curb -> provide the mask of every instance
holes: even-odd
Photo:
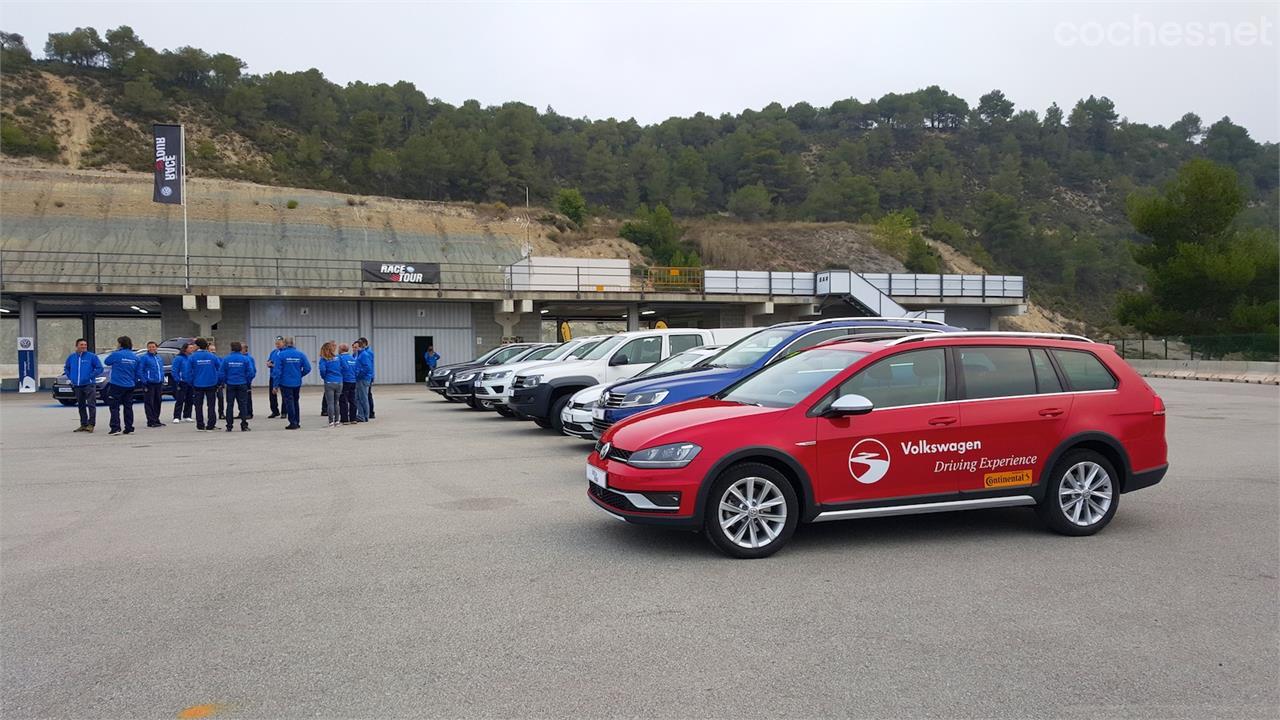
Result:
[[[1146,377],[1208,381],[1271,385],[1280,385],[1280,375],[1253,373],[1210,373],[1186,370],[1153,369],[1151,370],[1138,370],[1139,374]]]

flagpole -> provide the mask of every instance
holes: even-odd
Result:
[[[181,146],[183,155],[182,162],[181,195],[183,211],[184,260],[186,279],[186,289],[190,292],[191,284],[188,229],[187,204],[187,192],[186,187],[187,165],[185,157],[185,125],[180,125]]]

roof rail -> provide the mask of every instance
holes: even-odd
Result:
[[[935,334],[914,334],[891,341],[887,345],[894,345],[935,339],[954,338],[1002,338],[1006,337],[1019,338],[1036,338],[1075,341],[1079,342],[1094,343],[1091,339],[1078,335],[1062,333],[1030,332],[980,331],[964,331],[960,332]]]
[[[833,322],[866,320],[871,321],[887,321],[929,324],[943,326],[947,324],[942,321],[925,317],[911,317],[907,316],[891,317],[880,316],[858,317],[841,317],[825,318],[814,321],[814,324]]]

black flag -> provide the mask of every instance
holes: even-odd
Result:
[[[154,136],[154,187],[153,200],[160,203],[173,204],[183,204],[183,193],[184,189],[183,176],[184,151],[183,144],[184,135],[182,126],[171,124],[154,124],[153,128]]]

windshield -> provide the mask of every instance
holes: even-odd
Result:
[[[706,364],[710,367],[741,368],[750,366],[768,352],[795,334],[795,328],[779,328],[777,329],[766,329],[748,336],[730,345],[718,354],[710,358]]]
[[[531,356],[525,359],[531,360],[535,359],[546,360],[558,360],[566,356],[572,351],[579,348],[580,344],[573,341],[568,341],[544,349],[546,352],[536,357]]]
[[[518,358],[522,362],[547,359],[549,354],[558,348],[558,346],[546,346],[544,347],[537,348]]]
[[[755,373],[730,388],[719,396],[722,400],[766,407],[781,408],[793,407],[823,384],[867,354],[863,352],[832,348],[821,348],[808,351],[786,358]]]
[[[637,374],[636,377],[662,374],[687,369],[696,364],[707,356],[705,352],[691,351],[678,354],[670,357],[653,365]]]
[[[585,360],[594,360],[602,358],[624,341],[624,336],[614,336],[602,342],[581,358]]]
[[[574,349],[570,356],[573,359],[582,359],[593,349],[599,345],[605,339],[601,338],[585,342],[579,347]]]
[[[509,346],[501,349],[486,361],[486,365],[492,365],[504,363],[528,351],[529,346]]]

